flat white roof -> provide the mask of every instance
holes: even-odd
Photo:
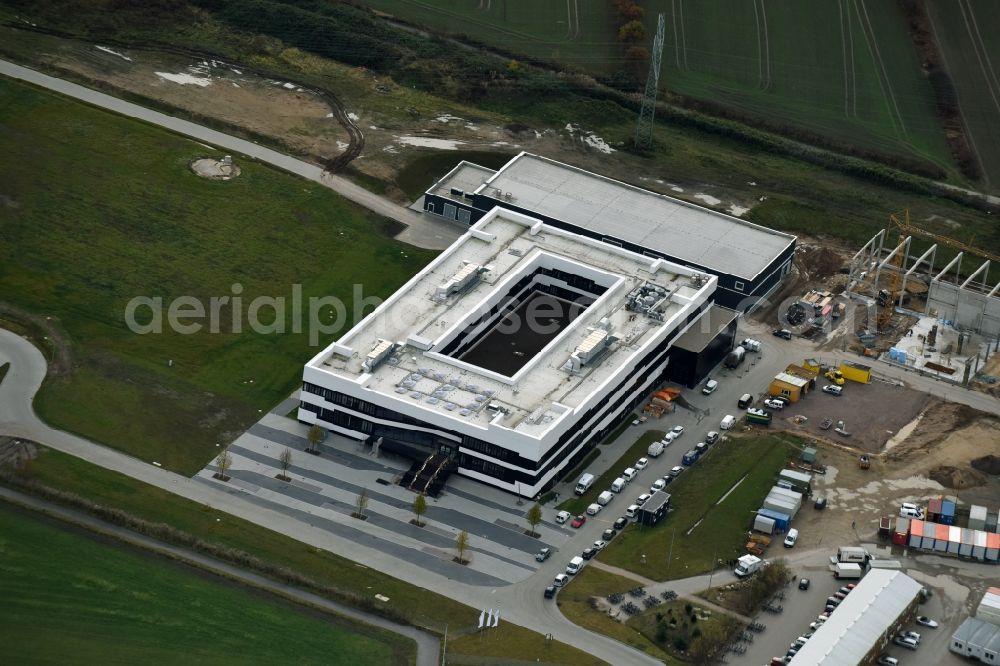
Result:
[[[452,188],[460,190],[470,195],[478,189],[491,177],[495,174],[494,170],[466,161],[462,161],[431,187],[428,191],[434,194],[471,204],[471,200],[467,200],[462,196],[451,193]]]
[[[921,584],[900,571],[879,569],[871,569],[792,659],[790,665],[795,666],[857,666],[863,659],[880,641],[889,628],[921,591]]]
[[[683,262],[689,262],[723,273],[754,279],[786,248],[796,240],[794,236],[753,224],[735,217],[640,188],[537,155],[521,152],[476,191],[500,199],[521,208],[661,252]]]
[[[499,415],[487,407],[492,403],[507,410],[499,425],[539,437],[556,417],[584,403],[625,364],[665,334],[665,327],[681,326],[681,311],[697,299],[705,300],[717,285],[714,276],[699,274],[661,259],[646,257],[543,224],[533,218],[496,208],[350,331],[311,360],[307,365],[411,405],[485,426]],[[509,378],[440,353],[441,348],[480,314],[486,311],[517,281],[545,262],[602,280],[607,290]],[[662,323],[626,309],[627,295],[647,283],[664,289],[669,295],[662,307]],[[574,373],[563,368],[578,346],[585,346],[595,330],[606,330],[617,339],[598,355],[597,360]],[[468,264],[488,268],[462,290],[440,301],[439,289]],[[402,344],[368,374],[361,366],[381,339]]]
[[[783,372],[776,374],[774,379],[782,382],[788,384],[802,388],[808,385],[809,380],[798,376]]]

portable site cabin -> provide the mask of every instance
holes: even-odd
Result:
[[[770,490],[769,494],[778,497],[783,497],[796,504],[801,505],[803,498],[803,494],[794,490],[790,490],[781,486],[775,485]]]
[[[853,362],[843,362],[838,368],[846,380],[853,381],[858,383],[867,384],[871,382],[871,367]]]
[[[956,502],[947,499],[943,499],[940,516],[940,522],[947,525],[954,525],[956,510]]]
[[[938,552],[947,552],[949,540],[949,526],[940,524],[935,524],[934,527],[935,535],[933,549]]]
[[[758,516],[762,516],[774,520],[775,531],[784,532],[788,530],[791,517],[787,514],[777,511],[765,508],[758,509]]]
[[[953,634],[949,646],[950,651],[966,657],[973,657],[983,663],[992,664],[1000,663],[1000,627],[985,621],[974,618],[967,618]]]
[[[817,450],[813,447],[807,447],[802,450],[800,457],[801,462],[812,465],[816,459]]]
[[[971,505],[968,523],[968,528],[983,530],[985,529],[987,514],[987,510],[985,506],[975,505]]]
[[[971,557],[973,548],[975,540],[975,534],[976,530],[968,529],[962,529],[961,543],[959,549],[959,556]]]
[[[758,514],[754,518],[753,530],[759,532],[770,535],[774,533],[775,529],[775,519]]]
[[[976,610],[975,615],[977,619],[995,624],[1000,626],[1000,588],[996,587],[989,587],[985,593]]]
[[[972,552],[972,558],[982,560],[986,558],[987,538],[988,533],[980,531],[976,531],[974,534],[974,540]]]
[[[791,469],[782,469],[779,474],[779,479],[788,481],[793,487],[797,491],[807,495],[811,494],[811,475]]]
[[[915,519],[910,519],[909,530],[909,536],[908,545],[912,548],[923,548],[923,536],[926,523],[923,521]]]
[[[926,516],[928,521],[936,523],[941,522],[940,519],[942,507],[942,498],[933,498],[928,500]]]
[[[998,532],[998,525],[1000,525],[1000,513],[987,510],[985,524],[983,528],[985,531],[992,532]]]
[[[784,396],[789,398],[793,402],[797,402],[801,397],[809,392],[809,380],[786,373],[782,372],[777,374],[768,387],[768,393],[772,396]]]
[[[892,533],[891,539],[893,544],[903,546],[908,545],[908,539],[910,527],[910,518],[897,518],[896,521],[895,528]]]
[[[954,526],[948,526],[948,541],[947,552],[950,554],[957,555],[960,553],[960,549],[962,536],[962,529]]]
[[[986,560],[996,562],[1000,559],[1000,534],[980,532],[986,536],[987,546],[986,545],[985,556]]]
[[[889,540],[893,531],[893,518],[890,516],[881,516],[879,522],[878,534],[881,539]]]
[[[799,509],[792,503],[786,501],[782,498],[776,498],[769,495],[763,502],[763,508],[782,513],[793,519]]]

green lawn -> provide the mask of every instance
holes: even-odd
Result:
[[[0,568],[4,581],[0,604],[0,638],[7,663],[135,664],[245,663],[264,664],[407,664],[416,661],[413,641],[342,617],[306,611],[164,559],[98,540],[86,534],[0,504]]]
[[[78,495],[104,506],[120,509],[145,520],[163,523],[211,543],[249,553],[268,563],[289,569],[339,593],[370,600],[378,593],[390,598],[389,602],[375,602],[386,610],[408,622],[443,634],[446,624],[449,628],[448,654],[473,656],[487,653],[496,647],[482,644],[474,637],[462,638],[474,629],[478,611],[459,602],[390,576],[386,573],[308,545],[230,515],[179,497],[167,492],[46,447],[39,447],[39,455],[31,464],[27,473],[38,482]],[[545,654],[549,663],[590,664],[594,661],[571,645],[546,642],[542,633],[507,622],[507,657],[532,661]]]
[[[612,482],[619,477],[624,469],[633,465],[638,458],[646,456],[650,444],[663,438],[665,434],[663,431],[650,430],[642,434],[638,440],[622,453],[617,462],[609,468],[606,472],[596,479],[590,489],[583,496],[575,496],[561,503],[558,508],[575,514],[583,512],[590,504],[595,502],[600,493],[610,489]],[[624,506],[619,509],[624,512]],[[576,479],[568,479],[572,482]],[[622,494],[615,496],[620,498]]]
[[[391,240],[392,225],[343,200],[325,188],[235,156],[243,174],[228,183],[197,178],[188,168],[190,160],[216,151],[167,132],[7,80],[0,80],[0,151],[9,165],[3,193],[8,204],[0,207],[0,300],[57,320],[72,341],[73,374],[47,381],[36,399],[36,409],[47,422],[187,474],[196,471],[211,457],[215,444],[232,438],[293,390],[300,380],[302,364],[335,336],[321,333],[310,345],[309,297],[338,296],[347,306],[341,332],[355,320],[353,285],[363,285],[363,296],[387,297],[434,255]],[[169,331],[167,309],[175,296],[193,296],[208,310],[211,297],[233,297],[241,290],[235,326],[232,305],[222,303],[217,334],[210,333],[206,318],[201,332],[187,335]],[[163,298],[164,333],[136,335],[125,325],[125,305],[134,297]],[[258,318],[263,323],[280,322],[285,334],[258,334],[250,330],[248,308],[257,295],[286,299],[281,317],[265,304]],[[293,333],[291,294],[295,284],[302,285],[302,333]],[[141,309],[137,319],[149,322],[149,309]]]
[[[732,437],[714,446],[707,455],[669,486],[672,510],[661,524],[650,529],[631,524],[598,555],[600,560],[656,580],[667,580],[690,577],[713,570],[715,559],[729,560],[743,553],[752,512],[757,509],[776,479],[778,471],[784,467],[792,450],[790,443],[796,441],[792,436],[764,436]],[[639,562],[643,553],[646,557],[646,564]],[[672,554],[672,559],[668,564],[668,554]]]

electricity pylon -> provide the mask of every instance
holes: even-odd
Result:
[[[651,59],[645,92],[635,135],[635,143],[638,148],[646,148],[651,147],[656,100],[658,89],[665,29],[665,14],[661,12],[658,16],[657,30],[651,54]]]

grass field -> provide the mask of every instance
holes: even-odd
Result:
[[[415,662],[414,642],[378,629],[322,613],[295,610],[292,606],[160,558],[98,540],[57,523],[0,504],[0,544],[4,593],[0,597],[0,637],[7,663],[129,664],[142,662],[160,664],[223,663],[284,664],[405,664]]]
[[[923,76],[905,21],[896,4],[846,0],[839,2],[813,0],[791,3],[721,0],[680,3],[656,0],[646,5],[647,22],[654,30],[656,11],[666,11],[668,23],[664,48],[664,73],[669,90],[695,98],[709,100],[748,115],[805,129],[832,139],[887,154],[906,155],[926,160],[948,170],[953,166],[935,110],[932,90]]]
[[[243,430],[263,411],[285,398],[300,380],[302,363],[318,350],[308,341],[310,296],[337,296],[347,305],[345,327],[353,323],[353,285],[361,284],[364,296],[387,296],[428,261],[433,254],[390,240],[391,226],[322,187],[237,157],[243,174],[229,182],[202,180],[188,169],[189,160],[215,152],[193,141],[10,81],[0,80],[0,113],[6,130],[0,134],[0,150],[11,165],[3,188],[8,205],[0,206],[0,300],[57,320],[72,341],[73,374],[45,382],[35,408],[50,423],[185,473],[194,473],[212,456],[216,445]],[[244,307],[237,309],[241,328],[232,326],[233,308],[221,308],[219,333],[178,334],[166,327],[167,306],[175,296],[191,295],[208,308],[209,297],[233,297],[241,287]],[[124,316],[127,301],[136,296],[162,297],[164,305],[164,334],[136,335],[127,328]],[[271,308],[262,308],[259,320],[284,324],[285,334],[257,334],[249,330],[246,307],[256,295],[287,299],[283,315],[276,319]],[[294,284],[301,284],[303,308],[302,333],[293,332],[291,295]],[[333,336],[325,334],[317,341],[325,345]],[[139,319],[148,322],[148,310],[142,310]]]
[[[714,568],[715,561],[732,559],[742,554],[751,515],[766,495],[789,456],[791,437],[764,436],[734,437],[712,448],[710,453],[669,486],[672,510],[664,522],[653,528],[645,528],[632,524],[598,555],[600,560],[656,580],[678,579],[706,573]],[[657,553],[644,564],[639,561],[642,553]],[[668,562],[668,553],[672,553],[672,560]]]
[[[1000,5],[992,0],[961,0],[955,3],[927,3],[927,7],[945,64],[955,86],[967,134],[979,157],[988,187],[992,192],[1000,191],[1000,125],[997,121],[1000,110],[1000,44],[996,37],[1000,28]]]
[[[476,41],[507,52],[522,53],[530,58],[569,64],[582,70],[609,72],[617,53],[616,20],[612,3],[595,3],[576,0],[566,3],[523,0],[363,0],[359,3],[435,30],[468,37]]]
[[[390,598],[386,608],[411,623],[441,633],[449,626],[448,654],[476,656],[496,651],[496,645],[481,644],[473,631],[479,610],[373,569],[242,520],[51,449],[40,447],[39,456],[32,462],[28,473],[39,482],[84,497],[104,506],[120,509],[145,520],[164,523],[208,542],[249,553],[266,562],[297,572],[324,586],[369,600],[378,592]],[[507,622],[506,647],[508,658],[533,661],[544,654],[546,662],[566,664],[591,664],[594,660],[576,648],[557,642],[547,642],[541,633]]]
[[[595,502],[599,494],[609,489],[613,481],[621,474],[624,469],[633,465],[638,458],[645,456],[650,444],[663,438],[665,433],[651,430],[644,433],[638,440],[622,453],[617,463],[611,466],[608,470],[595,480],[590,489],[583,496],[575,496],[561,503],[558,508],[575,514],[583,513],[590,504]],[[633,488],[628,488],[616,497],[622,498],[635,496],[646,491]],[[628,503],[622,502],[624,506],[618,507],[619,511],[623,512]],[[640,486],[645,485],[640,482]]]

